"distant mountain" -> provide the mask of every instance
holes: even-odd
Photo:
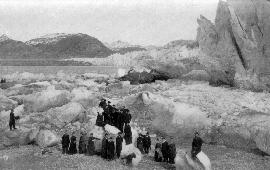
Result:
[[[11,39],[5,35],[1,35],[3,36],[0,36],[0,59],[16,59],[18,58],[23,59],[31,57],[35,57],[35,56],[40,54],[41,51],[40,51],[34,47],[31,46],[24,43],[25,42],[18,41]]]
[[[52,34],[33,39],[28,41],[24,43],[25,42],[18,41],[11,39],[5,35],[0,36],[0,59],[12,59],[10,60],[18,59],[45,59],[43,60],[52,59],[59,59],[73,57],[71,58],[82,57],[88,58],[99,57],[106,57],[114,53],[113,51],[108,48],[101,42],[97,39],[88,35],[84,34],[70,34],[59,33],[55,34]]]
[[[121,41],[119,40],[111,43],[104,43],[106,46],[116,53],[124,54],[129,52],[136,51],[144,51],[147,49],[143,47],[138,45],[132,45],[127,42]]]
[[[106,57],[112,54],[114,52],[108,48],[101,42],[97,39],[88,35],[79,33],[80,34],[69,34],[59,33],[57,34],[52,34],[40,37],[26,42],[26,44],[28,44],[37,48],[43,52],[44,53],[49,53],[53,54],[58,57],[84,57],[88,58],[97,57]]]

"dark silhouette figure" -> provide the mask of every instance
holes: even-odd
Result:
[[[70,140],[69,150],[69,154],[76,154],[77,152],[76,141],[76,137],[73,135]]]
[[[121,132],[119,132],[117,137],[116,138],[116,154],[117,158],[119,158],[122,150],[123,137]]]
[[[162,154],[161,150],[162,146],[159,138],[157,138],[157,141],[155,147],[155,151],[154,158],[156,162],[162,162],[163,157]]]
[[[115,156],[115,145],[113,140],[111,136],[108,141],[107,154],[107,159],[109,160],[113,160]]]
[[[144,141],[142,134],[139,134],[139,137],[137,139],[137,148],[141,151],[139,152],[144,153],[143,144],[143,139]]]
[[[172,140],[173,140],[171,137],[171,142],[168,147],[169,148],[169,152],[168,156],[169,160],[169,163],[173,164],[176,162],[174,160],[176,156],[176,147]]]
[[[79,154],[86,154],[87,150],[87,137],[86,133],[82,133],[82,134],[79,141],[79,145],[78,150],[79,148]]]
[[[124,116],[122,110],[123,109],[119,110],[118,109],[117,120],[117,128],[122,132],[123,132],[124,124]]]
[[[104,126],[104,118],[101,112],[100,114],[99,111],[97,117],[96,121],[96,125],[102,127]]]
[[[151,147],[151,139],[148,132],[147,132],[145,137],[144,138],[143,145],[144,151],[147,155],[148,154]]]
[[[69,136],[66,132],[62,137],[62,153],[64,154],[68,154],[68,149],[70,142]]]
[[[105,134],[104,138],[102,140],[102,145],[101,154],[102,158],[107,159],[107,154],[108,140],[108,134]]]
[[[10,116],[9,125],[11,131],[13,127],[13,129],[17,129],[15,126],[15,119],[14,110],[12,109],[10,113]]]
[[[165,138],[163,138],[161,151],[163,156],[163,162],[168,162],[168,152],[169,146],[168,148],[168,143]]]
[[[91,132],[89,139],[88,139],[87,154],[91,156],[95,154],[95,146],[94,142],[95,138],[94,138],[92,133]]]
[[[127,123],[126,125],[125,123],[124,134],[124,138],[126,142],[126,146],[127,145],[132,143],[132,135],[131,126]]]
[[[105,99],[101,99],[101,102],[99,103],[99,107],[103,108],[104,111],[104,107],[105,109],[107,104]]]
[[[201,152],[201,148],[203,143],[204,143],[202,139],[200,137],[198,132],[195,132],[195,136],[193,140],[192,145],[191,155],[193,159],[195,159],[197,154],[200,152]]]

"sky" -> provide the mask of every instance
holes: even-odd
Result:
[[[163,45],[173,40],[184,39],[195,39],[198,25],[197,18],[202,15],[213,21],[215,17],[218,0],[0,0],[0,34],[6,34],[11,38],[16,40],[25,41],[48,34],[55,33],[84,33],[97,38],[103,42],[111,42],[119,40],[128,42],[132,44],[145,45]]]

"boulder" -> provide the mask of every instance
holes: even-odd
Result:
[[[41,147],[49,147],[57,145],[59,142],[60,144],[60,139],[56,133],[49,130],[40,130],[36,137],[36,143]]]
[[[207,92],[196,85],[195,87],[197,91],[184,90],[179,93],[175,91],[164,93],[164,95],[171,95],[180,96],[179,99],[175,99],[147,92],[140,93],[136,95],[127,97],[124,102],[133,114],[133,116],[148,122],[150,127],[158,134],[170,136],[174,136],[175,139],[181,142],[185,142],[188,140],[192,140],[194,131],[199,131],[204,140],[209,143],[218,144],[250,151],[251,150],[258,149],[265,153],[269,154],[270,142],[269,144],[270,114],[267,113],[269,105],[266,103],[262,103],[261,99],[257,99],[260,97],[264,100],[268,101],[267,95],[257,94],[250,92],[253,100],[256,98],[256,103],[260,103],[253,107],[249,104],[245,104],[245,100],[249,101],[246,95],[237,91],[231,92],[220,88]],[[247,109],[247,106],[254,109],[257,110]],[[260,112],[259,110],[262,110],[266,112]],[[221,113],[228,112],[225,114]],[[247,105],[245,110],[245,105]],[[236,113],[235,111],[240,111]]]
[[[74,102],[80,103],[84,108],[90,108],[98,105],[99,101],[100,102],[97,97],[93,92],[94,91],[87,90],[87,88],[85,87],[80,87],[78,88],[74,88],[71,92],[72,97],[73,97],[71,101]]]
[[[115,135],[119,135],[117,134],[121,131],[119,129],[115,127],[108,124],[107,124],[104,126],[105,130],[106,131],[110,134]]]
[[[190,170],[188,169],[199,170],[204,169],[211,170],[211,163],[209,168],[209,166],[203,166],[203,163],[201,163],[198,161],[194,161],[188,154],[186,150],[182,149],[180,149],[179,151],[178,149],[175,159],[175,164],[176,170]]]
[[[177,102],[165,97],[147,92],[139,93],[135,98],[129,100],[127,99],[125,103],[133,106],[129,109],[132,109],[133,113],[142,114],[141,110],[145,111],[150,115],[146,115],[146,117],[150,116],[151,121],[151,125],[157,132],[169,135],[178,136],[180,139],[180,135],[184,139],[183,137],[186,137],[192,135],[195,129],[205,129],[211,125],[211,119],[207,118],[207,113],[203,111],[198,107],[189,104]]]
[[[69,123],[73,123],[77,121],[78,121],[81,123],[85,122],[86,120],[86,112],[84,108],[80,103],[72,102],[70,103],[69,103],[60,107],[53,108],[49,110],[45,113],[43,114],[47,115],[48,121],[58,127],[62,127],[67,124]]]
[[[24,99],[25,110],[29,112],[41,112],[49,110],[51,108],[62,106],[68,103],[71,99],[70,93],[68,91],[62,90],[56,90],[54,86],[49,86],[47,89],[41,92],[36,93],[25,96]]]
[[[204,70],[192,70],[192,71],[184,75],[183,74],[183,79],[190,80],[204,81],[208,81],[206,82],[210,81],[211,78],[209,74]]]
[[[93,129],[90,131],[89,130],[89,134],[92,133],[93,133],[93,137],[97,138],[101,140],[102,140],[105,133],[104,129],[102,128],[104,127],[101,127],[94,125]]]
[[[0,95],[0,112],[4,110],[9,110],[13,109],[17,106],[17,102],[6,97],[7,96]]]
[[[20,127],[22,128],[10,131],[8,128],[5,132],[4,130],[3,139],[3,145],[6,146],[24,145],[26,145],[32,142],[30,138],[29,139],[29,135],[31,131],[31,129]]]
[[[142,155],[139,149],[134,146],[136,145],[132,144],[126,145],[125,142],[125,140],[122,144],[121,156],[122,157],[124,157],[134,153],[136,156],[136,157],[132,159],[132,164],[133,166],[137,166],[141,160],[142,159]]]

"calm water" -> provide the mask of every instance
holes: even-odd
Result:
[[[93,73],[106,74],[111,75],[117,73],[118,68],[117,67],[107,66],[0,66],[0,74],[9,74],[17,72],[22,72],[39,73],[50,74],[54,74],[62,70],[63,72],[68,74],[71,73],[83,74],[84,73]]]

